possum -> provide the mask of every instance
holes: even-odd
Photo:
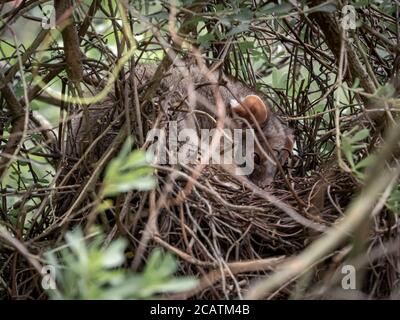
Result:
[[[253,129],[260,144],[266,139],[270,147],[270,151],[263,152],[257,144],[253,155],[254,169],[247,175],[251,181],[261,187],[268,186],[273,180],[276,173],[277,165],[274,159],[284,164],[292,151],[294,138],[292,130],[285,126],[272,111],[268,99],[265,95],[226,75],[214,71],[207,74],[195,64],[171,67],[159,84],[153,104],[157,106],[164,115],[163,122],[176,121],[178,125],[178,131],[187,128],[199,130],[215,128],[217,110],[216,103],[212,88],[217,85],[229,119],[245,119]],[[91,161],[95,161],[104,153],[105,149],[116,135],[123,120],[123,115],[120,120],[115,121],[117,115],[123,111],[114,96],[110,94],[104,101],[86,107],[88,117],[81,116],[72,121],[71,128],[67,143],[67,153],[78,159],[96,137],[100,135],[110,123],[115,122],[109,132],[99,141],[94,149]],[[135,69],[135,74],[140,90],[144,90],[147,84],[151,82],[156,70],[156,65],[138,64]],[[132,93],[129,102],[130,107],[134,108]],[[149,122],[149,113],[144,112],[144,119]],[[236,127],[245,128],[244,123]],[[258,132],[257,127],[262,131]]]

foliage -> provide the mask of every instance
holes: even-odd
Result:
[[[136,92],[126,92],[136,87],[128,75],[135,63],[158,64],[171,49],[184,61],[192,59],[192,46],[198,48],[207,65],[214,67],[260,91],[268,97],[271,107],[293,130],[295,138],[295,153],[285,170],[287,181],[277,179],[277,198],[308,219],[308,190],[319,191],[313,177],[323,178],[318,170],[335,159],[339,150],[345,164],[345,172],[337,173],[327,192],[326,207],[315,221],[329,228],[346,209],[357,188],[365,186],[367,173],[383,143],[382,132],[386,124],[368,120],[367,99],[375,99],[377,109],[386,109],[397,122],[400,85],[392,78],[400,73],[398,37],[399,6],[390,1],[352,0],[342,3],[337,1],[256,1],[252,0],[100,1],[74,1],[73,19],[78,33],[83,75],[81,86],[83,96],[93,96],[116,69],[119,62],[125,61],[110,89],[115,103],[115,115],[133,104],[136,109],[120,119],[132,118],[129,136],[118,155],[102,167],[98,175],[93,174],[93,162],[66,153],[65,143],[69,140],[70,119],[76,116],[75,110],[85,110],[86,106],[57,100],[50,95],[50,91],[72,95],[79,93],[70,79],[61,29],[48,29],[48,37],[36,43],[43,32],[44,5],[51,5],[52,1],[6,1],[0,7],[0,162],[11,160],[0,168],[7,169],[1,177],[0,225],[5,226],[19,244],[19,248],[0,243],[0,283],[7,289],[0,291],[0,297],[9,297],[12,291],[25,298],[41,297],[43,292],[36,285],[29,260],[17,250],[24,246],[31,257],[39,257],[45,248],[54,248],[47,255],[48,262],[57,268],[57,290],[46,291],[52,299],[92,299],[120,298],[143,299],[192,288],[195,283],[192,278],[176,278],[177,261],[157,248],[150,256],[148,244],[145,254],[149,261],[140,265],[142,273],[131,273],[123,255],[129,241],[130,250],[138,249],[136,239],[142,238],[155,207],[162,212],[157,222],[166,242],[201,261],[244,260],[285,253],[288,257],[299,252],[309,240],[309,229],[264,200],[247,200],[243,185],[232,191],[229,183],[210,185],[208,180],[201,186],[181,183],[188,175],[185,167],[172,166],[158,172],[151,167],[145,144],[140,145],[136,118],[140,112],[144,135],[151,126],[161,126],[169,114],[163,114],[159,103],[168,100],[168,92],[158,92],[151,101],[142,101],[149,84],[138,81]],[[321,27],[315,20],[315,13],[327,14],[340,25],[344,18],[342,8],[344,3],[354,6],[356,17],[355,29],[345,30],[340,36],[352,54],[345,55],[348,59],[356,57],[360,62],[361,77],[350,72],[351,60],[344,59],[344,69],[339,71],[339,61]],[[20,113],[15,111],[4,93],[6,86],[32,118],[39,114],[47,120],[59,139],[53,146],[31,120],[24,133],[11,134]],[[388,213],[400,213],[400,188],[398,184],[391,193],[371,232],[372,244],[386,242],[384,227],[394,236],[399,228],[385,220]],[[201,297],[219,298],[240,295],[241,285],[258,275],[258,271],[241,273],[232,285],[229,276]],[[376,270],[375,266],[367,284],[374,295],[387,296],[393,284],[383,282],[397,272],[381,262],[389,270]],[[93,215],[105,234],[95,233],[89,242],[78,229],[65,235],[66,245],[60,248],[58,242],[71,225],[85,225]],[[116,227],[132,234],[124,240],[116,240],[103,249],[104,239]],[[185,260],[180,266],[181,274],[215,272],[207,266],[195,268]],[[181,47],[171,33],[180,30],[192,27]],[[47,78],[46,89],[38,88],[37,75]],[[5,153],[9,141],[16,136],[22,138]],[[283,286],[274,297],[284,297],[290,289]],[[366,79],[373,83],[371,91],[365,88]],[[134,41],[128,42],[127,29],[132,32]],[[199,13],[193,10],[195,3],[202,5]],[[336,141],[338,129],[341,133],[340,141]],[[113,133],[121,128],[112,125]],[[252,210],[247,217],[245,207]],[[71,169],[78,160],[79,167]]]
[[[365,180],[365,175],[363,169],[367,168],[374,161],[375,157],[374,155],[368,155],[363,159],[359,161],[359,151],[365,149],[367,145],[363,142],[369,135],[369,129],[365,128],[360,130],[356,127],[346,132],[342,135],[342,148],[343,152],[353,174],[361,181]]]
[[[188,290],[196,286],[196,280],[190,277],[180,278],[173,277],[178,265],[174,257],[169,253],[164,253],[159,249],[155,249],[150,255],[143,272],[135,273],[121,267],[125,260],[124,252],[128,243],[122,239],[115,240],[107,247],[103,247],[104,235],[99,232],[93,232],[90,237],[94,238],[87,242],[81,230],[77,227],[75,230],[66,234],[66,244],[45,254],[47,263],[55,267],[56,288],[46,290],[51,299],[143,299],[154,298],[157,294],[174,293]]]
[[[149,154],[142,150],[138,150],[130,151],[132,146],[132,139],[130,136],[124,144],[118,156],[110,161],[105,172],[103,192],[105,196],[111,196],[132,190],[149,190],[155,187],[156,183],[156,179],[152,175],[153,169],[147,164],[151,161]]]

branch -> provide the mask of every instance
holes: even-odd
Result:
[[[325,37],[325,42],[334,55],[336,59],[337,64],[339,64],[341,54],[343,30],[333,14],[325,12],[314,12],[312,16],[322,31]],[[344,78],[350,87],[352,86],[357,77],[360,81],[360,85],[367,94],[375,94],[375,86],[373,81],[364,67],[350,43],[345,38],[344,40],[345,50],[344,50],[347,61],[347,71]],[[368,113],[373,121],[377,124],[381,124],[384,119],[383,117],[383,113],[379,111],[374,111],[369,113]],[[374,100],[363,95],[361,97],[367,109],[375,109],[376,105]],[[323,4],[325,1],[317,0],[313,0],[312,3],[316,6]]]
[[[32,54],[35,52],[42,42],[46,37],[49,31],[50,30],[44,29],[39,32],[39,33],[34,40],[31,45],[25,52],[22,56],[21,59],[22,63],[20,64],[24,65],[29,58],[31,58]],[[19,62],[16,62],[7,72],[3,79],[0,82],[0,88],[2,87],[11,81],[19,70],[20,66]]]
[[[382,192],[390,186],[392,181],[398,177],[400,173],[400,168],[398,164],[393,170],[385,166],[392,158],[393,153],[399,149],[400,133],[400,126],[396,126],[390,132],[386,143],[376,160],[374,165],[371,170],[365,187],[357,197],[353,200],[348,208],[342,221],[328,230],[325,235],[313,243],[299,255],[283,264],[279,271],[269,277],[258,282],[249,290],[246,299],[260,299],[271,293],[285,283],[292,280],[306,271],[317,261],[336,248],[347,238],[351,235],[354,230],[369,218],[373,208],[380,197]]]
[[[173,62],[171,58],[171,51],[173,52],[177,49],[180,49],[183,43],[183,39],[192,31],[196,28],[196,24],[192,23],[188,23],[190,18],[192,18],[192,14],[186,14],[186,17],[178,31],[181,40],[180,43],[176,43],[176,49],[171,48],[167,52],[165,56],[158,67],[153,77],[150,82],[151,84],[147,89],[144,94],[144,101],[151,99],[155,93],[157,88],[158,88],[161,81]],[[198,2],[202,1],[196,1],[191,8],[187,9],[194,13],[201,12],[202,6]]]
[[[62,28],[61,32],[63,40],[64,45],[64,49],[66,60],[66,68],[69,79],[73,82],[77,89],[79,87],[79,83],[82,82],[83,77],[82,54],[80,47],[80,43],[77,31],[74,24],[74,18],[72,13],[74,8],[73,7],[72,0],[56,0],[55,3],[56,14],[57,24]]]
[[[0,89],[3,97],[7,103],[7,108],[10,110],[12,118],[11,121],[11,129],[9,138],[6,144],[4,149],[0,155],[0,181],[2,180],[3,176],[12,160],[14,153],[16,153],[22,138],[22,134],[24,130],[25,122],[25,111],[23,107],[20,103],[8,84],[7,84]]]
[[[21,242],[15,237],[6,230],[6,228],[0,225],[0,239],[2,239],[6,242],[13,246],[21,255],[25,257],[27,261],[31,264],[38,273],[41,274],[42,270],[42,266],[38,260],[37,257],[31,254],[22,242]]]
[[[193,289],[189,291],[172,295],[165,297],[168,299],[174,300],[178,299],[181,300],[190,298],[199,293],[218,282],[222,277],[224,273],[228,273],[228,275],[235,275],[241,273],[245,273],[258,271],[273,270],[280,263],[285,260],[285,256],[279,256],[265,259],[235,262],[227,263],[227,267],[222,270],[214,270],[203,276],[200,280],[198,285]]]

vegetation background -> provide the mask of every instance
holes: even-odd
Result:
[[[400,131],[398,124],[400,85],[400,3],[396,1],[284,1],[234,0],[230,1],[194,0],[169,1],[111,0],[7,0],[0,3],[0,296],[5,299],[106,299],[183,298],[216,299],[251,298],[285,299],[292,298],[400,298],[399,223],[400,197],[398,160]],[[156,89],[177,59],[186,60],[201,57],[208,68],[217,68],[269,96],[275,112],[295,131],[295,153],[270,190],[263,190],[235,181],[237,188],[225,185],[215,177],[223,171],[213,168],[188,168],[180,165],[153,166],[146,163],[146,132],[161,122],[164,116],[156,106],[169,95]],[[88,152],[78,159],[67,153],[71,119],[90,105],[103,105],[105,96],[111,99],[119,122],[101,123],[105,135],[114,130],[114,137],[94,163]],[[133,76],[138,63],[159,66],[151,83],[138,83]],[[84,151],[93,149],[101,136],[94,136]]]

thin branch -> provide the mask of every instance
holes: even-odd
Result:
[[[246,298],[251,299],[260,299],[266,296],[286,282],[291,280],[307,271],[314,263],[336,248],[347,238],[370,216],[372,209],[381,196],[381,194],[394,179],[397,179],[400,173],[400,166],[398,165],[393,169],[385,167],[386,163],[391,160],[393,152],[399,149],[400,133],[400,125],[391,130],[388,138],[387,143],[378,157],[366,183],[365,187],[355,199],[351,203],[346,211],[343,220],[328,230],[325,235],[313,243],[300,254],[283,264],[279,271],[268,278],[257,282],[254,286],[250,288]]]

